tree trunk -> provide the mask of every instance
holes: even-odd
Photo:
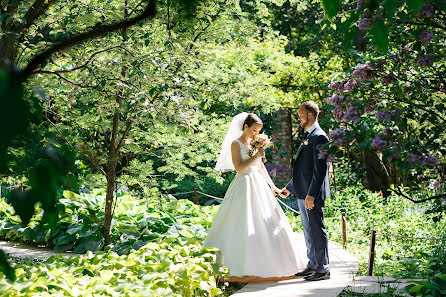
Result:
[[[124,87],[119,95],[117,95],[116,102],[119,104],[115,111],[113,119],[113,125],[108,156],[106,177],[107,181],[106,203],[105,207],[103,232],[104,240],[104,246],[110,245],[111,225],[113,217],[113,210],[114,194],[116,179],[116,167],[118,162],[120,146],[118,142],[119,124],[121,114],[121,110],[124,93]],[[125,42],[128,40],[127,29],[123,27],[122,32],[123,41]],[[125,79],[128,68],[123,65],[121,73],[122,78]],[[125,17],[128,18],[128,0],[125,0]],[[121,142],[125,137],[125,133],[122,137]]]
[[[11,70],[11,66],[14,62],[16,57],[17,47],[16,49],[17,44],[16,43],[17,35],[12,33],[8,34],[9,33],[5,33],[0,39],[0,69],[5,70]],[[7,30],[2,26],[0,31],[7,32]]]
[[[363,159],[363,184],[364,188],[369,189],[373,191],[381,191],[384,197],[390,196],[390,192],[388,190],[390,186],[390,181],[388,172],[380,156],[373,151],[369,150],[364,150],[362,155]]]
[[[106,177],[107,181],[106,200],[105,208],[104,225],[103,230],[104,242],[104,246],[110,245],[111,224],[113,215],[112,210],[113,212],[114,193],[116,178],[116,163],[117,165],[116,159],[109,160],[107,167],[107,173]]]

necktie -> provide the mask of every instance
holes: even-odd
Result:
[[[305,132],[304,135],[304,139],[306,139],[308,137],[309,133],[307,132]]]

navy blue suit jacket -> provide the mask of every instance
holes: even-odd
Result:
[[[301,142],[300,150],[299,148],[296,158],[293,163],[293,175],[286,187],[297,199],[304,199],[308,195],[324,200],[330,196],[328,174],[328,165],[326,159],[319,159],[318,156],[319,151],[317,146],[327,143],[329,140],[325,132],[318,126]]]

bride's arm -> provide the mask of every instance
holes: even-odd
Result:
[[[263,156],[263,149],[259,149],[259,151],[252,157],[244,162],[241,161],[241,149],[240,145],[237,141],[233,141],[231,145],[231,149],[232,161],[235,169],[237,173],[242,172],[246,169],[258,158]]]
[[[262,175],[265,179],[271,188],[273,192],[279,193],[280,191],[281,190],[277,188],[273,182],[270,176],[267,171],[265,166],[263,162],[259,162],[259,170]]]

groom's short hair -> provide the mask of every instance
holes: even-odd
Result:
[[[301,104],[303,105],[300,106],[304,107],[307,112],[311,112],[315,118],[317,118],[319,114],[319,108],[317,104],[313,101],[307,101]]]

